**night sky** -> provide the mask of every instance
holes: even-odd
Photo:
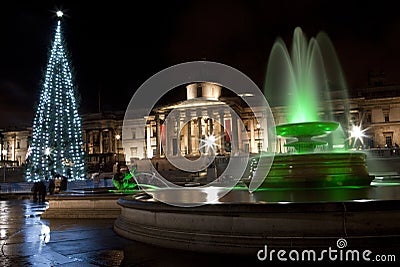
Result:
[[[65,14],[63,21],[64,35],[75,72],[75,79],[81,98],[80,113],[98,112],[98,96],[100,91],[102,110],[125,110],[135,90],[151,76],[167,67],[188,61],[209,60],[229,65],[243,72],[262,89],[271,48],[277,37],[282,37],[290,47],[294,29],[299,26],[309,38],[321,31],[326,32],[334,45],[343,69],[349,87],[353,90],[367,86],[367,76],[369,71],[385,72],[387,84],[400,84],[400,12],[393,1],[204,1],[66,1],[16,1],[12,3],[1,3],[0,28],[0,128],[31,126],[34,113],[34,105],[38,100],[40,85],[56,23],[55,11],[62,9]]]

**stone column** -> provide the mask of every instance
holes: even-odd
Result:
[[[109,148],[107,152],[110,152],[112,148],[112,129],[109,129],[108,133],[109,137],[109,141],[107,142],[109,142],[108,147]]]
[[[168,123],[166,125],[166,130],[165,128],[166,134],[166,149],[165,154],[169,156],[173,155],[173,140],[175,136],[174,130],[176,123],[176,118],[174,117],[168,119]]]
[[[254,125],[254,121],[253,119],[249,119],[250,136],[250,147],[251,147],[250,149],[251,153],[256,153],[258,152],[256,148],[255,136]]]
[[[188,148],[187,153],[190,154],[192,153],[192,149],[191,134],[191,116],[189,111],[186,112],[187,122],[188,120],[187,125],[187,142]]]
[[[201,145],[202,133],[202,115],[201,111],[197,111],[196,115],[197,117],[197,122],[198,126],[197,124],[198,130],[197,134],[198,140],[198,145],[197,143],[198,147],[199,153],[201,153],[200,149]]]
[[[174,146],[176,146],[174,151],[173,151],[173,155],[176,156],[178,154],[178,150],[180,150],[180,133],[179,135],[180,129],[180,113],[175,115],[174,130],[173,128],[174,134],[174,139],[176,139],[176,141],[173,141],[173,149],[174,150]]]
[[[238,128],[238,124],[236,116],[232,115],[231,114],[232,130],[232,134],[231,144],[232,148],[231,151],[238,151],[240,147],[239,140]]]
[[[224,112],[225,111],[221,110],[219,112],[220,133],[220,135],[221,135],[219,139],[220,141],[219,148],[220,146],[220,153],[223,154],[225,153],[225,144],[224,140],[225,136],[224,127]]]
[[[160,132],[160,119],[158,114],[155,115],[156,125],[156,155],[154,156],[159,157],[161,155],[161,151]]]
[[[151,128],[151,124],[146,124],[146,132],[147,130],[146,137],[146,158],[150,158],[154,156],[153,155],[151,144],[151,134],[152,130]]]
[[[99,135],[100,149],[99,153],[102,154],[103,152],[103,129],[100,129],[99,131]]]
[[[101,145],[100,140],[100,138],[101,134],[100,136],[101,130],[99,129],[97,130],[96,131],[97,137],[98,143],[99,141],[97,148],[99,148],[98,152],[96,153],[100,153],[100,143]]]
[[[213,116],[213,112],[209,110],[208,112],[209,122],[209,131],[208,135],[209,135],[213,134],[214,128],[213,130],[214,125],[213,127],[213,122],[212,118]]]
[[[86,154],[89,154],[89,132],[88,130],[84,130],[85,141],[84,139],[84,141]]]

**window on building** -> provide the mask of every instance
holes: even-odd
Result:
[[[389,110],[385,109],[383,109],[384,122],[389,122]]]
[[[386,115],[385,118],[385,122],[389,122],[389,115]]]
[[[138,152],[138,148],[136,147],[130,147],[130,153],[132,158],[137,157],[138,157],[138,153],[136,152]]]
[[[367,115],[366,119],[367,123],[371,123],[372,121],[372,119],[371,114],[367,114]]]
[[[132,139],[136,139],[136,130],[137,129],[133,128],[131,130],[132,135]]]
[[[388,147],[392,147],[392,136],[390,135],[386,135],[385,138],[385,142],[387,146]]]
[[[17,147],[15,148],[20,149],[20,142],[18,140],[17,145]]]

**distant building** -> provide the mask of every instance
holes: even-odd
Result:
[[[119,112],[109,112],[85,114],[82,117],[83,139],[84,145],[84,149],[86,153],[86,166],[89,171],[98,171],[101,163],[102,171],[112,171],[112,167],[116,161],[124,162],[125,160],[123,155],[122,140],[122,127],[124,115],[124,112]]]
[[[380,86],[378,87],[371,87],[357,90],[357,97],[354,97],[350,100],[355,103],[357,112],[353,113],[351,119],[357,123],[361,123],[362,127],[366,130],[367,137],[365,138],[366,148],[387,147],[391,147],[400,144],[400,86]]]
[[[231,96],[225,96],[222,89],[219,85],[211,83],[200,83],[187,86],[187,99],[178,102],[156,107],[146,119],[145,130],[140,123],[134,124],[122,137],[122,129],[125,111],[84,114],[82,120],[84,146],[88,171],[98,171],[101,165],[104,171],[111,171],[113,164],[117,161],[122,163],[137,159],[160,157],[166,156],[163,147],[168,147],[171,154],[180,153],[185,156],[195,156],[199,154],[200,148],[199,140],[212,133],[223,137],[217,140],[218,149],[217,153],[222,155],[230,153],[230,143],[225,131],[237,136],[239,149],[244,152],[257,153],[268,149],[268,144],[262,143],[263,135],[268,132],[258,124],[251,110],[243,104],[239,97]],[[364,149],[392,147],[400,143],[400,86],[378,86],[358,89],[357,93],[348,99],[349,109],[346,113],[343,100],[331,100],[334,108],[334,119],[342,124],[348,121],[348,125],[343,125],[343,129],[351,129],[352,125],[361,125],[367,135],[363,139],[363,144],[357,144]],[[32,132],[31,128],[23,129],[6,129],[0,130],[0,143],[1,161],[20,166],[24,164],[26,155],[29,151],[29,143]],[[172,109],[178,109],[180,115],[175,121],[175,127],[167,129],[163,128],[163,121]],[[239,131],[228,110],[219,108],[225,104],[237,113],[243,122],[246,132]],[[272,110],[276,124],[285,123],[285,107],[274,107]],[[200,106],[201,102],[197,101],[197,106],[191,105],[195,99],[200,97],[211,100],[213,104],[212,108]],[[277,152],[285,152],[285,140],[279,140]],[[214,120],[207,119],[211,110]],[[182,131],[177,133],[178,121]],[[122,145],[122,138],[124,138],[125,150]]]
[[[258,149],[255,143],[255,138],[256,124],[254,116],[248,117],[249,110],[243,107],[239,97],[227,97],[221,95],[221,86],[214,83],[194,83],[186,86],[187,94],[186,100],[156,107],[147,118],[145,131],[141,130],[142,124],[140,117],[137,121],[131,121],[127,124],[129,128],[125,131],[124,140],[125,144],[129,147],[129,151],[125,151],[128,160],[178,155],[195,157],[203,153],[209,153],[202,146],[202,142],[208,137],[212,136],[216,137],[216,146],[213,153],[222,155],[229,154],[232,149],[231,145],[236,145],[235,150],[257,153]],[[250,135],[243,132],[239,129],[238,122],[232,116],[232,112],[238,113]],[[173,109],[171,123],[165,127],[164,122]],[[230,143],[230,136],[239,142],[236,143]]]
[[[1,158],[0,156],[2,162],[7,162],[7,165],[12,166],[20,166],[24,164],[26,159],[26,156],[28,152],[30,138],[32,135],[32,128],[19,129],[21,128],[15,128],[11,129],[0,130],[0,148]]]

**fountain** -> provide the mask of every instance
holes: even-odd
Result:
[[[345,151],[345,134],[342,129],[347,127],[346,111],[347,87],[336,55],[331,42],[327,35],[323,32],[308,41],[299,27],[294,30],[291,54],[290,55],[282,39],[277,39],[272,48],[268,64],[264,93],[271,106],[286,106],[285,122],[276,126],[276,135],[288,142],[283,146],[292,153],[279,154],[275,156],[272,167],[262,186],[263,188],[280,187],[290,187],[319,188],[351,186],[368,186],[373,179],[368,173],[366,163],[366,155],[361,152],[353,152]],[[344,113],[341,119],[343,128],[338,121],[333,121],[332,103],[331,94],[336,96],[336,101],[340,101],[344,108]],[[335,136],[341,136],[341,141],[335,140]],[[333,149],[334,145],[340,149]]]
[[[296,28],[291,57],[282,41],[278,40],[273,47],[268,66],[265,94],[272,107],[287,107],[286,116],[275,118],[278,125],[267,123],[270,134],[276,140],[275,131],[283,143],[267,140],[269,147],[277,145],[279,154],[273,155],[269,152],[263,152],[248,159],[257,162],[252,172],[253,178],[246,182],[247,187],[241,186],[222,187],[217,184],[206,188],[177,188],[168,186],[139,193],[132,196],[120,198],[121,213],[115,222],[114,229],[120,235],[130,239],[158,246],[193,251],[250,255],[255,258],[266,246],[277,248],[315,248],[324,249],[334,246],[344,239],[352,249],[361,248],[368,249],[385,246],[399,247],[400,227],[392,222],[400,219],[399,207],[400,201],[399,186],[370,187],[372,177],[368,173],[364,153],[348,151],[345,146],[347,118],[337,119],[333,116],[330,96],[333,91],[341,96],[341,103],[346,114],[346,88],[337,58],[328,37],[323,33],[307,42],[300,28]],[[195,75],[207,75],[208,81],[215,81],[216,77],[222,78],[218,82],[228,88],[232,84],[245,88],[252,84],[246,84],[241,80],[230,81],[237,74],[226,69],[215,75],[221,69],[219,65],[200,62],[202,67],[199,72],[196,64],[190,63],[185,66],[188,72],[172,73],[170,69],[154,78],[165,77],[177,79],[188,77],[198,81],[205,81]],[[128,114],[138,114],[143,101],[135,101],[134,111],[127,111],[125,120],[133,121]],[[152,83],[156,89],[171,85],[158,80]],[[142,178],[155,180],[155,171]],[[144,87],[147,92],[153,89],[146,82]],[[126,129],[130,130],[136,124],[127,124]],[[236,169],[230,174],[241,173]],[[240,159],[232,165],[238,165]]]

